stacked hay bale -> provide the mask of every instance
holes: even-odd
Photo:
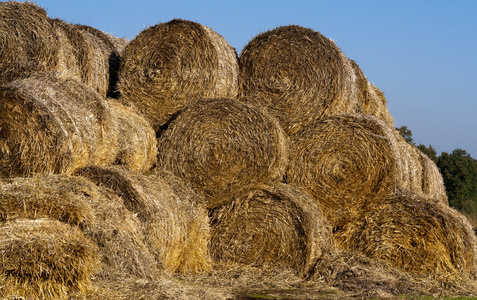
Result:
[[[186,274],[207,272],[211,270],[211,264],[208,252],[208,242],[210,237],[207,212],[203,205],[202,196],[186,186],[183,182],[171,174],[157,171],[155,175],[147,176],[136,174],[120,168],[88,167],[78,171],[78,174],[95,182],[99,187],[113,189],[123,201],[125,205],[129,210],[137,215],[142,224],[146,242],[151,250],[169,272]]]
[[[0,184],[1,222],[11,224],[20,220],[53,220],[60,228],[58,232],[58,243],[67,241],[69,237],[60,235],[65,231],[80,232],[84,237],[86,245],[90,245],[95,252],[94,269],[63,268],[63,272],[69,272],[78,280],[78,284],[84,284],[84,290],[94,274],[95,282],[114,281],[129,277],[142,278],[149,278],[161,270],[163,266],[156,261],[145,240],[140,221],[135,213],[126,208],[123,200],[113,191],[107,188],[99,189],[94,183],[80,177],[61,175],[47,175],[31,178],[14,178],[2,180]],[[50,286],[45,285],[45,292],[59,290],[68,291],[68,281],[50,281]],[[60,252],[54,257],[60,264],[66,260],[82,259],[87,263],[92,259],[77,257],[75,253]],[[29,230],[38,234],[35,238],[41,241],[42,227],[37,230],[33,228],[19,230],[18,235],[28,235]],[[48,281],[48,277],[42,276],[25,281],[25,285],[31,285],[33,288],[44,280]],[[45,243],[54,241],[55,231],[46,231]],[[44,249],[40,244],[32,243],[31,247],[26,249],[31,252]],[[21,274],[12,273],[11,281],[22,282]],[[24,257],[23,264],[35,264],[31,257]],[[8,278],[4,276],[8,269],[2,269],[2,278]],[[72,234],[71,238],[73,242],[79,238]],[[56,271],[52,269],[50,280],[54,276]],[[80,279],[77,274],[85,275]],[[18,290],[23,288],[17,285]]]
[[[97,247],[84,236],[80,229],[52,219],[17,219],[13,221],[1,222],[0,227],[0,253],[2,253],[2,259],[0,263],[0,298],[5,299],[70,299],[71,296],[82,295],[91,287],[90,275],[98,266]]]
[[[292,135],[321,118],[338,114],[353,113],[365,113],[382,117],[392,126],[392,119],[386,109],[386,100],[369,85],[356,63],[348,59],[333,42],[319,33],[310,29],[294,25],[277,28],[258,35],[248,43],[241,53],[239,63],[240,67],[239,84],[240,91],[239,99],[245,102],[267,107],[273,116],[277,118],[287,134]]]
[[[1,109],[0,128],[0,176],[27,176],[37,173],[63,173],[70,174],[77,168],[90,164],[113,164],[116,158],[118,126],[117,121],[113,116],[104,99],[91,89],[74,80],[59,77],[54,74],[45,73],[14,81],[0,87],[0,105]]]
[[[290,146],[290,162],[286,174],[288,182],[309,190],[315,197],[322,207],[327,218],[333,223],[338,222],[342,218],[347,218],[360,210],[369,198],[377,198],[389,196],[400,190],[412,191],[418,195],[433,196],[436,191],[428,189],[423,189],[422,170],[421,162],[415,147],[409,145],[386,123],[376,117],[356,114],[347,114],[321,119],[310,126],[298,132],[292,139]],[[435,202],[444,202],[443,198],[436,198]]]
[[[383,260],[409,273],[436,278],[444,276],[461,277],[474,280],[477,278],[477,241],[471,226],[465,217],[453,209],[443,204],[439,204],[411,193],[399,193],[386,197],[373,199],[367,203],[367,208],[351,222],[348,223],[335,234],[337,243],[343,248],[360,252],[372,258]]]
[[[204,99],[196,101],[183,110],[169,125],[168,129],[163,132],[158,140],[159,153],[158,158],[158,166],[173,173],[206,194],[208,208],[214,208],[228,201],[231,195],[256,184],[282,179],[287,160],[287,148],[285,136],[277,121],[262,110],[254,108],[233,99]]]
[[[0,3],[0,43],[2,47],[0,54],[0,82],[3,83],[19,78],[27,77],[33,73],[52,71],[56,69],[58,64],[57,56],[59,51],[56,33],[50,24],[45,10],[30,2],[20,3],[18,2],[9,1]]]
[[[117,120],[119,132],[118,135],[118,151],[116,157],[116,164],[127,166],[131,170],[140,173],[145,173],[152,169],[156,162],[157,158],[157,147],[156,134],[150,124],[139,114],[134,106],[126,106],[121,104],[117,101],[109,98],[107,101],[109,107]]]
[[[176,19],[166,23],[162,23],[149,28],[141,32],[127,46],[123,52],[119,74],[118,88],[123,102],[136,104],[139,109],[156,131],[170,120],[172,116],[185,107],[191,102],[200,98],[229,97],[234,98],[237,94],[237,83],[238,63],[234,49],[219,35],[209,28],[194,22]]]
[[[305,276],[323,255],[331,251],[333,244],[331,236],[331,231],[320,209],[312,197],[307,193],[295,187],[281,183],[263,184],[247,190],[231,198],[229,202],[212,210],[210,214],[211,220],[211,253],[215,260],[226,264],[232,262],[254,266],[292,269]]]
[[[119,66],[119,54],[125,43],[120,38],[114,39],[101,31],[88,26],[71,24],[59,19],[50,19],[50,22],[55,31],[58,38],[58,46],[59,54],[57,60],[58,64],[56,70],[66,77],[71,78],[84,83],[92,88],[104,97],[114,93],[115,86],[117,79],[117,73]]]

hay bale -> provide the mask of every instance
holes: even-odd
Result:
[[[292,186],[281,183],[270,185],[261,185],[243,192],[235,196],[226,204],[211,211],[211,238],[210,247],[213,258],[219,262],[233,262],[252,266],[283,267],[293,269],[303,275],[307,274],[319,258],[330,250],[333,244],[331,236],[331,230],[317,205],[311,196],[305,192]]]
[[[78,174],[96,183],[99,187],[113,189],[123,200],[125,206],[141,220],[147,244],[157,259],[164,265],[165,269],[173,273],[192,274],[211,271],[211,264],[208,252],[209,231],[207,210],[198,203],[204,202],[199,195],[172,174],[156,171],[155,175],[146,176],[130,172],[122,168],[104,168],[92,166],[79,170]]]
[[[424,195],[432,199],[436,199],[438,203],[439,202],[443,204],[448,205],[448,198],[446,192],[442,175],[440,171],[435,162],[431,160],[428,156],[416,148],[419,156],[419,160],[421,164],[423,173],[422,176],[422,188]]]
[[[82,84],[70,79],[60,78],[52,74],[42,74],[8,83],[0,88],[0,176],[11,176],[15,175],[28,176],[37,173],[62,173],[71,174],[74,169],[90,164],[111,164],[116,160],[118,135],[117,123],[106,103],[96,92]]]
[[[2,193],[1,204],[5,203],[11,207],[2,208],[2,216],[6,215],[5,220],[15,220],[19,218],[52,218],[80,227],[85,237],[92,241],[98,247],[99,263],[98,269],[94,274],[95,280],[100,282],[104,280],[119,280],[123,278],[149,278],[158,272],[162,267],[156,260],[146,245],[141,223],[137,215],[126,207],[123,200],[112,190],[104,187],[100,189],[92,182],[82,177],[61,175],[46,175],[33,178],[18,178],[3,180],[1,185]],[[16,203],[23,197],[26,203]]]
[[[383,260],[400,269],[415,274],[436,278],[443,277],[475,279],[477,274],[477,264],[476,239],[471,226],[465,217],[450,207],[435,202],[409,193],[401,193],[388,197],[371,199],[366,207],[359,216],[335,233],[337,244],[342,248],[360,252],[372,258]]]
[[[297,133],[291,140],[290,153],[290,161],[286,174],[288,182],[307,189],[316,199],[320,204],[327,218],[333,223],[339,222],[340,218],[348,218],[361,209],[362,205],[370,198],[386,197],[400,190],[407,190],[423,195],[422,184],[422,170],[420,166],[418,153],[413,150],[396,131],[385,122],[373,116],[350,114],[326,118],[319,121]]]
[[[40,177],[26,178],[17,177],[19,178],[6,179],[0,180],[0,222],[13,221],[17,219],[29,219],[48,218],[53,219],[74,225],[83,226],[92,220],[93,216],[93,212],[91,208],[85,201],[86,196],[81,193],[76,193],[63,189],[58,189],[47,182]]]
[[[356,62],[352,60],[350,60],[354,73],[356,77],[355,82],[356,87],[358,90],[355,94],[358,98],[357,102],[362,104],[356,108],[356,112],[362,114],[369,115],[373,115],[386,122],[389,126],[394,127],[394,122],[392,117],[387,109],[387,101],[382,91],[368,81],[366,77]]]
[[[48,20],[49,19],[44,9],[30,2],[20,3],[18,2],[8,1],[0,3],[0,43],[2,47],[0,54],[0,82],[4,83],[19,78],[26,77],[35,72],[42,72],[55,70],[57,62],[58,51],[58,44],[55,32]]]
[[[209,28],[200,24],[185,20],[175,19],[167,23],[158,24],[142,31],[127,46],[123,52],[119,74],[118,88],[123,101],[136,104],[141,112],[156,130],[168,122],[172,116],[196,99],[202,98],[237,97],[237,85],[238,63],[234,49],[219,35]]]
[[[256,36],[248,43],[240,54],[239,99],[246,102],[267,107],[272,115],[277,118],[287,134],[292,135],[301,129],[321,118],[338,114],[361,112],[365,97],[360,97],[360,92],[363,88],[359,81],[363,79],[362,74],[357,64],[348,59],[332,41],[312,29],[294,25],[279,27]],[[368,105],[369,113],[373,114],[378,113]],[[379,107],[378,111],[387,109]]]
[[[276,120],[269,116],[265,111],[252,107],[231,99],[208,99],[197,101],[189,106],[174,120],[170,124],[168,129],[162,133],[158,140],[158,166],[162,169],[169,170],[207,195],[207,207],[213,208],[221,204],[229,198],[230,194],[254,184],[267,182],[271,180],[281,180],[287,160],[287,142],[283,132]]]
[[[98,265],[97,256],[97,248],[92,242],[88,240],[78,228],[55,220],[47,219],[18,219],[14,221],[0,223],[0,251],[2,258],[0,262],[0,298],[5,299],[68,299],[72,296],[84,294],[91,286],[90,277]]]
[[[138,113],[135,107],[122,105],[117,101],[110,99],[108,105],[118,121],[119,134],[118,135],[118,153],[116,159],[116,164],[124,165],[133,171],[140,173],[145,173],[153,167],[157,160],[157,145],[156,134],[151,125]]]

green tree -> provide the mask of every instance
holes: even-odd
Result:
[[[412,135],[412,131],[406,126],[402,126],[398,128],[397,127],[395,128],[405,140],[408,143],[414,145],[414,141]]]
[[[442,174],[450,205],[458,209],[471,213],[468,206],[473,203],[477,202],[477,160],[473,159],[465,150],[460,149],[456,149],[450,154],[444,152],[438,157],[437,164]]]

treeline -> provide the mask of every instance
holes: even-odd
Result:
[[[457,148],[450,153],[444,152],[438,155],[436,149],[430,145],[426,146],[422,144],[416,145],[412,137],[412,131],[407,126],[403,126],[397,129],[408,143],[415,145],[424,153],[436,163],[443,177],[444,183],[449,201],[449,205],[461,211],[470,217],[475,227],[477,224],[477,159],[472,158],[465,150]]]

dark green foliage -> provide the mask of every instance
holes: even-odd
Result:
[[[465,150],[460,149],[456,149],[450,154],[443,152],[439,157],[437,163],[438,166],[441,171],[446,189],[449,199],[449,204],[460,210],[467,210],[463,203],[475,202],[477,201],[477,160],[473,159]],[[465,205],[469,208],[473,206]]]

